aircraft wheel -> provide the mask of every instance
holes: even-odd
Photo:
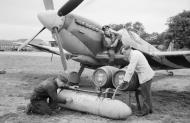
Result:
[[[80,76],[79,76],[78,72],[72,71],[74,72],[70,72],[69,75],[69,84],[72,85],[79,85],[80,80]]]

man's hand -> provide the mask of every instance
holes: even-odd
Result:
[[[78,89],[80,87],[78,86],[69,86],[69,88],[74,89]]]
[[[123,85],[124,84],[124,80],[120,80],[119,82],[119,86]]]
[[[129,82],[122,80],[123,81],[119,82],[119,86],[121,87],[127,83]]]
[[[71,98],[66,98],[66,104],[69,104],[73,102],[73,99]]]

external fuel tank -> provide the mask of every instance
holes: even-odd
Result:
[[[86,112],[101,116],[113,119],[126,119],[132,112],[130,107],[126,104],[119,100],[111,99],[110,98],[98,97],[97,95],[93,94],[86,93],[78,91],[63,89],[59,94],[59,98],[72,98],[73,100],[73,102],[69,104],[62,104],[60,105],[66,108],[83,112]]]

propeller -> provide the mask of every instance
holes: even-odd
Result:
[[[77,6],[83,2],[83,0],[69,0],[68,2],[59,9],[57,13],[59,17],[60,16],[64,16],[66,15],[76,8]],[[65,54],[63,51],[61,40],[61,38],[60,38],[58,33],[58,29],[56,26],[53,30],[55,33],[55,38],[58,44],[58,45],[60,52],[61,59],[62,65],[65,71],[66,69],[67,71],[67,63],[66,59]]]
[[[46,10],[54,10],[54,5],[52,0],[43,0],[44,4]]]
[[[65,53],[64,53],[61,41],[61,39],[58,32],[58,28],[56,27],[54,27],[53,29],[54,35],[55,33],[54,37],[58,45],[60,52],[60,54],[62,65],[65,71],[66,69],[67,71],[67,63]]]
[[[59,15],[57,16],[64,16],[71,12],[73,10],[80,4],[84,1],[82,0],[69,0],[68,2],[59,9],[57,14]]]
[[[39,34],[47,27],[43,27],[40,31],[29,39],[24,42],[18,49],[18,51],[19,51],[26,46],[37,36],[39,35],[37,34]]]
[[[49,11],[46,13],[42,14],[38,16],[44,26],[40,31],[31,38],[24,42],[18,49],[18,51],[20,50],[27,45],[39,34],[45,29],[47,28],[53,31],[53,35],[57,43],[59,48],[60,54],[62,65],[65,71],[66,69],[67,71],[67,63],[65,54],[63,50],[61,39],[59,35],[58,28],[59,28],[58,25],[64,22],[58,17],[60,16],[64,16],[71,12],[73,10],[80,4],[84,1],[82,0],[70,0],[58,10],[57,15],[59,16],[54,16],[52,20],[51,12]],[[52,0],[43,0],[44,4],[46,10],[54,10],[54,5]]]

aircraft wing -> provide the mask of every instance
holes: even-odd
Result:
[[[150,53],[150,55],[155,56],[173,56],[186,55],[190,55],[190,51],[161,51],[159,52],[154,52]]]
[[[28,44],[28,46],[32,47],[38,50],[50,53],[58,55],[60,55],[59,48],[55,47],[41,45],[33,44]],[[67,59],[73,58],[72,57],[73,55],[65,50],[64,51]],[[15,42],[13,43],[21,45],[23,43]]]
[[[59,48],[56,47],[46,46],[34,44],[29,44],[29,46],[33,46],[32,47],[41,51],[42,51],[55,54],[57,55],[61,55],[60,54]],[[66,59],[71,59],[74,55],[63,49],[65,53]]]
[[[29,46],[33,46],[32,47],[41,51],[52,53],[57,55],[61,55],[59,53],[59,49],[54,47],[46,46],[34,44],[28,44]]]

